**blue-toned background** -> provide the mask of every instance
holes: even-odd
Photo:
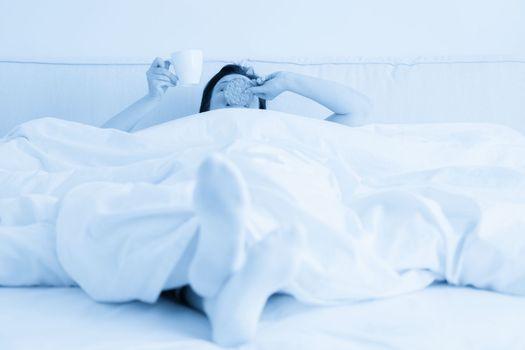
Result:
[[[148,59],[155,55],[167,55],[176,48],[205,47],[210,56],[332,56],[336,55],[387,56],[525,54],[525,2],[521,0],[365,0],[284,1],[278,0],[254,1],[232,0],[221,1],[209,0],[153,0],[149,1],[101,0],[50,0],[46,1],[26,0],[1,0],[0,5],[0,53],[1,57],[50,59],[61,58],[96,59]]]
[[[225,62],[249,59],[258,73],[267,74],[276,70],[289,70],[343,82],[367,94],[375,104],[370,118],[371,122],[420,122],[465,121],[499,122],[525,131],[525,0],[444,0],[440,1],[402,0],[249,1],[181,0],[124,1],[86,0],[72,1],[0,0],[0,136],[22,121],[45,116],[51,116],[99,125],[146,93],[145,71],[155,56],[169,57],[170,52],[185,48],[204,49],[206,62],[201,86],[171,89],[157,112],[165,119],[196,113],[203,84]],[[323,108],[300,97],[284,94],[271,103],[271,108],[313,116],[323,113]]]

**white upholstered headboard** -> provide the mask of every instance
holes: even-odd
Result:
[[[391,123],[410,122],[473,121],[501,123],[515,128],[525,133],[525,59],[517,57],[424,58],[410,59],[360,59],[354,58],[334,58],[327,60],[297,59],[289,61],[246,61],[254,66],[257,72],[264,74],[277,70],[288,70],[321,77],[345,83],[363,92],[375,103],[369,121]],[[50,116],[99,125],[131,103],[145,94],[147,87],[145,78],[146,64],[85,64],[0,62],[0,94],[2,101],[0,108],[0,133],[3,134],[20,122],[40,117]],[[178,87],[168,91],[158,111],[166,119],[197,113],[202,89],[207,79],[225,63],[239,59],[206,61],[201,85],[193,88]],[[325,116],[328,112],[313,102],[291,94],[285,94],[268,104],[270,108],[314,117]]]
[[[48,115],[98,125],[146,93],[145,70],[156,55],[167,57],[172,50],[193,47],[203,48],[207,59],[202,84],[225,63],[248,58],[258,73],[265,74],[277,70],[289,70],[343,82],[367,94],[375,102],[370,121],[378,122],[478,121],[503,123],[525,132],[525,0],[426,0],[323,0],[272,0],[247,2],[243,0],[152,0],[148,1],[106,0],[8,0],[0,2],[0,135],[21,122]],[[202,86],[194,88],[175,88],[168,93],[158,112],[166,119],[197,112]],[[320,106],[295,96],[285,94],[270,104],[271,108],[314,116],[327,114]]]

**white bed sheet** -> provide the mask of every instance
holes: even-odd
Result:
[[[287,296],[274,297],[265,310],[257,336],[253,343],[240,347],[247,350],[308,349],[444,349],[524,349],[525,299],[478,290],[440,285],[435,285],[425,290],[392,298],[337,307],[314,307],[301,305]],[[109,350],[220,349],[210,341],[210,328],[204,316],[164,298],[152,305],[135,302],[123,304],[102,304],[92,301],[78,288],[0,288],[0,350],[54,350],[69,349]]]
[[[485,124],[377,125],[354,128],[273,111],[223,109],[178,120],[132,134],[49,118],[26,123],[11,132],[0,148],[1,187],[0,284],[6,286],[49,285],[71,285],[72,279],[97,301],[156,300],[198,224],[193,212],[192,195],[194,174],[201,160],[213,152],[219,152],[233,161],[246,180],[252,200],[249,218],[251,242],[256,241],[275,230],[287,225],[308,227],[299,270],[283,289],[308,304],[322,304],[392,295],[422,289],[436,279],[525,296],[525,217],[525,137],[509,128]]]

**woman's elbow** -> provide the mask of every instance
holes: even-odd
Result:
[[[361,95],[357,97],[357,99],[355,95],[352,99],[348,99],[348,104],[339,111],[334,111],[334,113],[325,120],[335,122],[349,126],[359,126],[367,123],[369,115],[373,107],[372,101],[365,95]]]

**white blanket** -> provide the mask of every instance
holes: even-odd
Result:
[[[304,302],[325,304],[380,297],[421,289],[437,279],[525,296],[525,137],[503,126],[475,124],[379,125],[356,128],[270,111],[224,109],[181,119],[132,134],[53,119],[40,119],[22,125],[11,132],[0,145],[0,285],[79,285],[96,300],[123,301],[137,299],[153,303],[166,285],[167,278],[198,229],[198,221],[193,214],[191,194],[196,170],[203,158],[213,152],[220,152],[237,165],[248,184],[253,203],[248,215],[249,245],[283,225],[301,225],[306,231],[307,240],[299,273],[285,290]]]

